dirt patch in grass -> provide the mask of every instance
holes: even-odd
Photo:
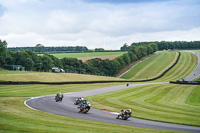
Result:
[[[104,59],[108,59],[112,60],[121,55],[107,55],[105,56],[101,56],[87,57],[81,57],[77,59],[84,61],[82,62],[84,62],[91,59],[99,58]]]

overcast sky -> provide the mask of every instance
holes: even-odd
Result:
[[[45,46],[86,46],[90,49],[97,48],[114,49],[112,50],[119,49],[125,42],[129,45],[134,42],[149,41],[191,41],[200,40],[200,0],[0,0],[0,39],[7,41],[9,47],[34,46],[39,43]]]

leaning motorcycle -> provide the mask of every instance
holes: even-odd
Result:
[[[117,116],[116,119],[119,119],[126,120],[131,117],[132,112],[131,112],[130,108],[129,110],[125,110],[122,114]]]
[[[80,98],[76,99],[76,100],[74,104],[75,105],[79,105],[83,100],[83,98]]]
[[[56,102],[60,101],[61,102],[63,98],[63,94],[61,95],[57,94],[55,97]]]
[[[80,108],[80,111],[79,112],[85,113],[89,112],[91,105],[88,101],[84,104],[84,103],[77,108]]]

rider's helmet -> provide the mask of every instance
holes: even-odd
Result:
[[[82,101],[84,102],[82,103],[87,104],[87,101],[85,100]]]

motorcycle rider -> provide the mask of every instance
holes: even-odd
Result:
[[[86,108],[87,104],[88,104],[90,103],[86,100],[82,100],[81,103],[80,103],[78,108],[80,108],[80,111],[78,112],[80,112],[84,110]]]
[[[84,100],[81,96],[79,99],[78,97],[78,101],[80,101],[80,102]]]
[[[121,117],[127,112],[131,112],[131,109],[126,109],[128,110],[122,109],[118,115],[118,119],[121,115]]]
[[[81,97],[75,100],[77,101],[73,104],[78,105],[84,100],[84,99]]]
[[[127,84],[127,88],[129,85],[129,81]]]
[[[122,109],[118,115],[118,117],[123,115],[125,113],[125,109]]]
[[[61,102],[63,98],[63,95],[60,91],[58,94],[57,92],[57,97],[60,97],[61,95]]]
[[[82,100],[84,101],[81,101],[78,107],[78,109],[79,107],[81,111],[82,110],[85,104],[86,105],[87,104],[86,100]]]

